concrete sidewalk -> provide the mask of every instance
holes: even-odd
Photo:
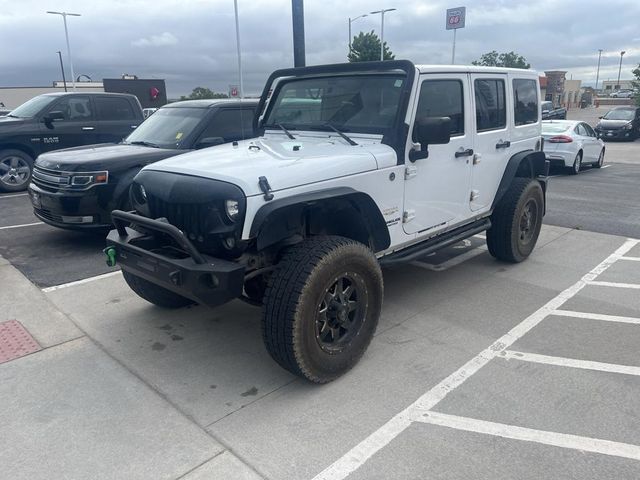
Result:
[[[151,385],[132,372],[76,326],[70,318],[59,310],[33,285],[5,260],[0,257],[0,324],[15,319],[30,333],[42,349],[34,353],[0,364],[0,453],[1,477],[14,480],[57,479],[243,479],[252,480],[262,478]]]

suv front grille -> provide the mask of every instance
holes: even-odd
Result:
[[[34,183],[39,186],[48,189],[58,190],[69,186],[71,181],[71,173],[67,172],[52,170],[43,168],[36,165],[33,169],[32,178]]]

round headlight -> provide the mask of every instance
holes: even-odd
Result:
[[[225,203],[225,208],[227,216],[232,220],[235,221],[239,215],[240,211],[239,210],[239,202],[236,200],[226,200]]]

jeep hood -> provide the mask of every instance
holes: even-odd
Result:
[[[390,147],[380,144],[378,140],[354,138],[359,144],[355,146],[349,145],[342,138],[328,134],[309,136],[295,132],[296,139],[292,140],[280,135],[271,135],[251,140],[238,142],[237,146],[227,144],[188,153],[150,165],[144,170],[155,170],[204,177],[224,181],[239,186],[247,196],[263,194],[259,187],[259,177],[266,177],[273,191],[311,184],[339,177],[357,174],[377,169],[381,159],[385,165],[396,163],[396,154]]]

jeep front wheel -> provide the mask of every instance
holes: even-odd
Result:
[[[381,269],[373,252],[363,244],[343,237],[328,236],[308,239],[292,247],[286,251],[271,279],[265,295],[262,323],[263,340],[268,351],[275,361],[290,372],[316,383],[326,383],[342,375],[357,363],[367,348],[374,334],[381,311],[383,291],[383,281]]]
[[[529,256],[536,244],[541,228],[544,209],[544,197],[541,185],[538,181],[527,178],[515,178],[510,187],[501,200],[491,216],[492,227],[488,230],[486,236],[488,249],[491,255],[500,260],[515,263],[521,262]]]

